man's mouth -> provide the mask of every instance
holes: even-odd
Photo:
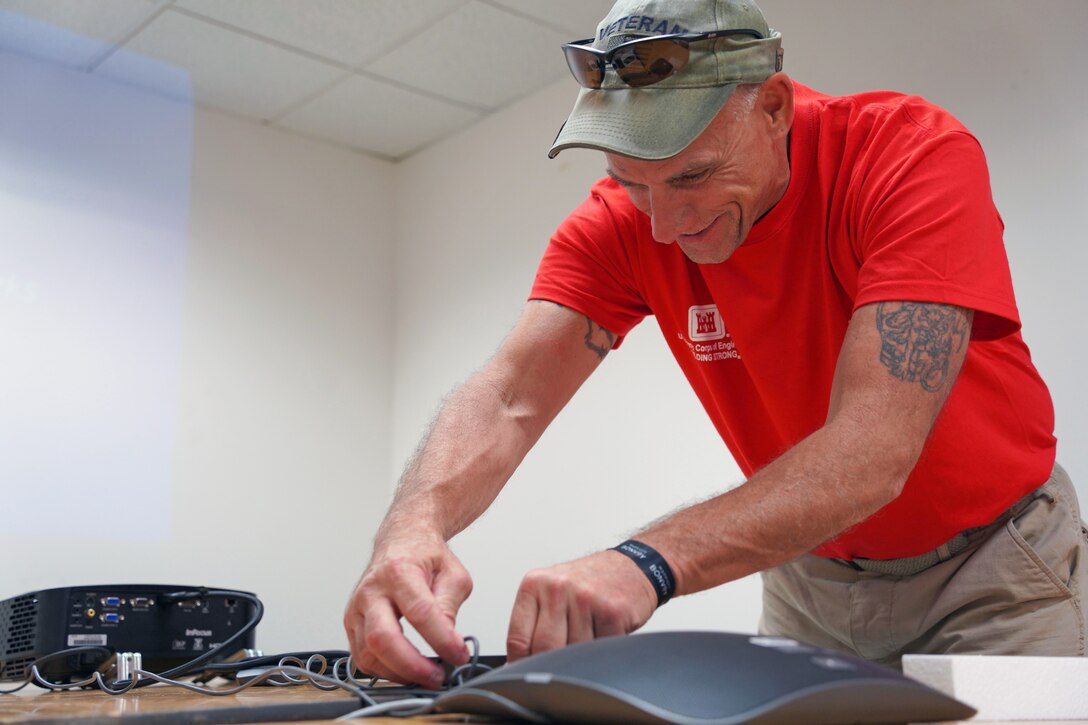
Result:
[[[690,243],[697,245],[704,243],[714,236],[714,232],[723,218],[719,216],[714,218],[709,224],[697,232],[680,234],[677,238],[678,242]]]

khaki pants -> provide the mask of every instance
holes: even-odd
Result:
[[[1026,500],[991,525],[968,533],[968,547],[951,557],[911,576],[894,576],[855,569],[847,563],[809,555],[763,573],[764,590],[760,633],[782,636],[856,655],[897,668],[904,653],[1085,656],[1088,625],[1088,532],[1080,518],[1075,489],[1065,471],[1057,464],[1050,479]]]

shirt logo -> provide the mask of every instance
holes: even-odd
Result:
[[[700,305],[689,308],[689,338],[693,341],[717,340],[726,337],[726,329],[720,318],[720,314],[716,305]]]
[[[727,360],[741,360],[740,355],[732,338],[723,321],[716,305],[698,305],[690,307],[688,313],[688,335],[686,339],[681,329],[676,329],[676,335],[690,350],[695,361],[705,363]]]

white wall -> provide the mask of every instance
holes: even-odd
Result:
[[[51,586],[139,582],[243,588],[256,592],[268,607],[256,643],[267,652],[344,646],[340,616],[347,596],[369,554],[369,542],[382,513],[380,502],[388,488],[388,419],[391,407],[392,165],[212,112],[195,111],[181,349],[177,432],[170,526],[158,542],[127,537],[126,526],[140,513],[141,481],[121,479],[109,488],[83,487],[87,498],[113,497],[110,519],[89,518],[75,526],[44,527],[32,537],[10,535],[0,526],[0,598]],[[5,520],[19,515],[0,504]],[[0,193],[19,194],[26,190],[0,188]],[[47,503],[51,491],[36,492]],[[58,203],[55,214],[70,213]]]
[[[1087,151],[1084,133],[1088,96],[1082,90],[1088,55],[1080,37],[1088,26],[1088,3],[1071,0],[1025,4],[1003,0],[896,2],[892,0],[764,0],[761,5],[772,26],[783,30],[787,71],[800,81],[833,94],[885,87],[921,94],[951,109],[977,133],[988,152],[1028,341],[1056,399],[1061,459],[1074,474],[1083,498],[1088,501],[1088,418],[1077,363],[1088,349],[1075,324],[1088,301],[1078,278],[1088,258],[1075,223],[1081,200],[1088,197]],[[523,301],[549,234],[604,170],[598,153],[573,149],[548,162],[545,152],[576,95],[573,81],[563,81],[398,166],[395,384],[392,457],[396,471],[410,454],[442,396],[483,362],[512,324]],[[485,652],[503,651],[508,613],[520,578],[527,569],[572,558],[620,541],[627,532],[683,503],[741,481],[740,475],[665,351],[652,320],[636,329],[564,411],[488,513],[453,543],[474,578],[476,587],[458,622],[462,631],[480,636]],[[759,611],[759,582],[750,578],[695,597],[675,600],[657,614],[649,627],[702,627],[751,631]]]
[[[174,541],[186,539],[191,524],[202,539],[197,549],[170,551],[169,568],[156,563],[146,576],[169,569],[180,582],[200,581],[252,588],[268,607],[258,644],[267,651],[345,646],[340,618],[346,598],[369,555],[370,540],[383,512],[373,492],[387,489],[391,369],[392,165],[212,113],[196,114],[192,208],[183,364],[178,496],[174,506]]]

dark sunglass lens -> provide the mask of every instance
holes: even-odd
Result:
[[[665,79],[686,66],[689,58],[689,51],[686,45],[672,40],[649,40],[633,43],[625,49],[625,63],[623,67],[614,62],[617,72],[623,81],[634,88],[650,85]]]
[[[599,58],[586,50],[575,47],[567,46],[564,50],[567,63],[575,79],[584,87],[596,89],[601,87],[604,74],[602,64]]]

